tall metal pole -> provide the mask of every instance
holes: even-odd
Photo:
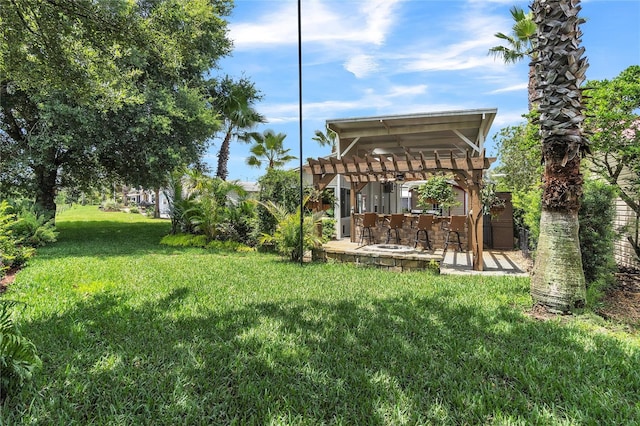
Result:
[[[304,248],[303,244],[304,240],[304,232],[303,228],[304,222],[303,189],[303,137],[302,114],[302,47],[301,24],[301,0],[298,0],[297,4],[298,20],[298,55],[299,101],[299,176],[300,192],[299,196],[300,212],[300,235],[299,243],[300,265],[302,266],[304,262]]]

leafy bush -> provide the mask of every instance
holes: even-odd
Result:
[[[296,171],[286,171],[274,169],[268,169],[266,174],[259,179],[260,189],[258,212],[258,227],[257,231],[258,235],[271,234],[275,231],[277,224],[277,220],[269,211],[263,203],[271,202],[279,206],[289,213],[293,213],[299,208],[300,202],[300,187],[299,176]]]
[[[249,200],[243,200],[234,204],[230,203],[225,212],[225,220],[220,224],[218,238],[219,240],[232,241],[240,243],[247,246],[255,246],[257,243],[257,214],[256,203]]]
[[[579,234],[582,257],[583,268],[587,285],[602,280],[601,286],[611,284],[616,266],[613,253],[615,234],[613,223],[615,215],[615,209],[614,200],[616,195],[614,187],[599,181],[587,180],[583,187],[583,194],[579,216]]]
[[[130,206],[129,212],[135,214],[139,214],[140,212],[140,211],[137,206],[132,206],[131,208]]]
[[[41,367],[41,361],[37,354],[35,345],[28,339],[21,335],[19,328],[13,321],[11,317],[11,309],[18,305],[18,302],[7,300],[0,300],[0,372],[0,399],[4,396],[22,386],[26,381],[30,380],[35,369]]]
[[[335,228],[337,221],[335,218],[324,217],[320,220],[322,220],[322,238],[323,242],[329,241],[335,238],[336,234]]]
[[[262,243],[271,243],[275,245],[277,252],[293,261],[299,261],[301,256],[300,249],[301,217],[300,209],[294,213],[290,213],[283,207],[272,202],[268,202],[263,204],[267,211],[271,213],[277,221],[276,229],[272,235],[267,234],[263,234],[260,241]],[[323,213],[319,212],[312,215],[306,215],[302,221],[302,251],[308,251],[318,247],[322,244],[322,237],[316,235],[316,223],[321,220]]]
[[[160,244],[175,247],[201,247],[203,248],[207,246],[207,240],[206,236],[202,235],[198,235],[182,233],[177,234],[171,234],[167,235],[161,239]]]
[[[121,207],[119,203],[114,200],[110,199],[108,199],[101,204],[103,211],[119,211]]]
[[[445,176],[434,176],[429,178],[426,182],[422,184],[417,188],[418,196],[418,204],[424,207],[430,208],[432,204],[436,204],[441,208],[446,209],[458,205],[459,203],[456,199],[456,195],[450,182],[451,177]]]
[[[5,199],[0,204],[0,277],[4,276],[5,272],[12,267],[16,267],[21,265],[32,256],[35,250],[31,247],[23,243],[22,239],[16,236],[13,228],[16,223],[17,219],[12,207]]]
[[[33,247],[40,247],[56,241],[58,233],[56,232],[53,220],[41,210],[39,210],[35,204],[26,200],[22,200],[15,203],[16,220],[11,226],[14,236],[18,242]]]
[[[514,209],[514,219],[516,222],[516,228],[520,229],[522,227],[526,228],[529,232],[530,243],[534,249],[537,245],[540,230],[541,204],[541,196],[542,192],[540,188],[527,191],[516,192],[512,193],[512,202]]]
[[[254,249],[238,242],[232,241],[217,241],[219,240],[208,241],[205,235],[181,234],[170,234],[162,238],[160,244],[175,247],[197,247],[215,251],[222,251],[245,252],[255,251]]]
[[[235,241],[220,241],[216,240],[208,243],[206,247],[207,249],[215,251],[219,251],[248,252],[252,252],[256,249]]]

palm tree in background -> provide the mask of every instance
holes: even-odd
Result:
[[[580,9],[579,0],[535,0],[532,7],[535,21],[538,29],[535,43],[538,50],[535,62],[537,88],[542,94],[538,108],[544,170],[540,232],[531,284],[531,294],[534,302],[557,312],[567,312],[584,304],[586,297],[586,289],[578,233],[578,216],[583,179],[580,173],[580,158],[588,148],[582,129],[585,118],[581,87],[588,65],[586,58],[582,57],[584,50],[580,45],[582,35],[579,25],[585,21],[577,16]]]
[[[326,133],[319,130],[315,130],[314,134],[315,136],[311,139],[319,143],[318,144],[322,147],[328,146],[331,147],[331,152],[334,153],[337,151],[337,137],[336,133],[328,129],[327,128]]]
[[[525,13],[523,9],[513,5],[510,11],[514,21],[511,34],[507,35],[501,32],[496,33],[494,36],[505,42],[506,46],[501,45],[493,47],[489,50],[489,54],[497,58],[501,58],[506,64],[517,63],[526,58],[528,58],[532,61],[529,66],[528,97],[529,111],[536,105],[535,74],[533,63],[535,59],[536,51],[534,47],[533,41],[536,34],[537,26],[533,18],[533,12]]]
[[[247,135],[254,141],[254,145],[250,148],[251,156],[247,158],[247,164],[254,167],[262,167],[266,162],[266,169],[272,169],[282,167],[288,162],[296,159],[297,157],[289,155],[290,149],[284,149],[283,142],[287,135],[282,133],[276,134],[272,129],[266,129],[263,133],[253,132]]]
[[[219,150],[216,177],[226,181],[228,174],[228,164],[231,139],[242,140],[246,141],[246,132],[257,124],[266,122],[265,118],[254,109],[253,104],[263,97],[255,87],[254,83],[245,78],[235,81],[226,75],[216,86],[212,95],[215,97],[214,104],[217,107],[223,121],[224,138]]]

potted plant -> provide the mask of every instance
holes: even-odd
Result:
[[[417,188],[418,198],[418,204],[424,207],[430,208],[433,204],[437,204],[441,208],[446,209],[458,205],[459,203],[456,199],[456,195],[450,182],[450,178],[447,176],[433,176]]]

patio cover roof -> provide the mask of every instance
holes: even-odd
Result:
[[[326,120],[327,128],[335,132],[339,138],[338,158],[348,155],[364,156],[373,154],[422,155],[428,159],[434,158],[435,153],[444,153],[457,157],[480,156],[484,149],[484,143],[497,112],[496,108],[409,114],[337,119]]]

